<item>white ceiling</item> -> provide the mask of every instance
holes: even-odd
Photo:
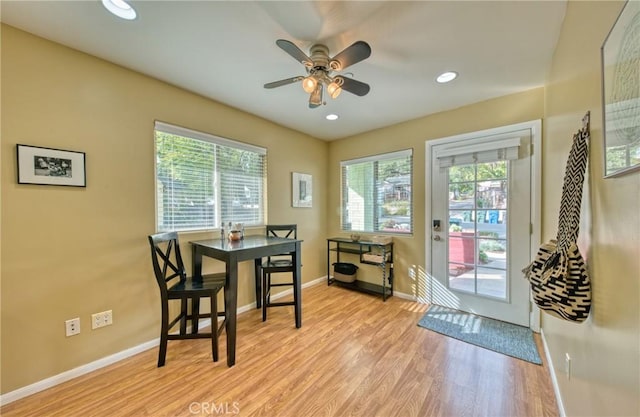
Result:
[[[130,1],[139,14],[135,21],[124,21],[108,13],[98,1],[15,1],[1,0],[1,21],[7,24],[121,65],[318,138],[333,140],[488,99],[541,86],[548,70],[564,16],[566,1],[198,1]],[[369,58],[346,69],[354,78],[370,84],[371,92],[362,98],[344,91],[336,100],[326,98],[327,104],[313,110],[308,107],[308,96],[298,83],[269,90],[262,88],[265,83],[304,74],[303,66],[275,45],[278,38],[291,40],[306,53],[313,43],[328,45],[331,57],[357,40],[365,40],[373,51]],[[460,77],[451,83],[442,85],[434,83],[436,75],[447,70],[459,71]],[[328,113],[337,113],[341,118],[332,122],[324,120]]]

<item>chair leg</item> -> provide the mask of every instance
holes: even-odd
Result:
[[[185,335],[186,333],[187,318],[188,310],[187,311],[188,305],[188,300],[185,298],[181,298],[181,309],[180,330],[180,335]]]
[[[218,335],[218,323],[217,316],[218,318],[217,305],[217,292],[214,291],[211,295],[210,299],[211,309],[211,314],[210,312],[211,320],[211,327],[212,349],[213,361],[217,362],[219,358]]]
[[[196,297],[192,299],[192,326],[191,333],[193,334],[197,334],[199,330],[198,328],[199,324],[200,310],[200,297]]]
[[[157,366],[160,367],[164,366],[166,357],[168,338],[168,320],[169,322],[168,313],[168,303],[164,301],[162,306],[161,329],[161,334],[159,348],[158,361]]]
[[[223,321],[220,324],[218,328],[218,335],[220,334],[225,327],[226,323],[226,313],[223,307],[223,311],[219,311],[218,313],[218,317],[223,317]],[[221,291],[223,295],[222,306],[225,307],[226,305],[226,299],[224,295],[224,287]],[[217,298],[216,301],[217,303]]]

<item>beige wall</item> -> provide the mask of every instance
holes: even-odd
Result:
[[[589,235],[590,247],[587,252],[592,280],[593,301],[591,317],[583,324],[571,324],[544,314],[542,325],[554,365],[567,416],[640,416],[640,173],[636,172],[619,178],[603,179],[603,146],[600,65],[600,49],[624,2],[580,2],[570,1],[545,92],[545,110],[543,162],[543,196],[543,237],[547,239],[555,236],[561,191],[557,180],[562,177],[573,133],[580,127],[580,120],[587,110],[591,111],[591,141],[589,166],[591,199],[590,216],[592,220],[591,231],[581,230]],[[572,375],[569,381],[564,374],[565,352],[572,357]]]
[[[636,173],[613,179],[602,180],[602,134],[599,48],[623,3],[619,2],[571,2],[546,87],[460,108],[327,144],[99,60],[3,26],[2,37],[2,207],[2,389],[3,393],[157,337],[157,291],[151,275],[144,236],[153,231],[153,166],[152,123],[154,118],[269,148],[269,219],[274,222],[293,220],[299,224],[304,242],[303,273],[305,281],[325,275],[325,236],[344,235],[340,230],[340,160],[409,148],[414,148],[414,236],[396,238],[396,289],[415,296],[417,283],[408,275],[409,268],[425,271],[424,141],[442,137],[543,118],[543,239],[555,235],[563,172],[571,137],[586,109],[592,112],[590,179],[592,223],[589,256],[594,295],[593,313],[588,322],[577,325],[544,316],[542,323],[568,416],[640,415],[640,276],[640,211],[640,175]],[[15,185],[15,142],[87,151],[89,187],[81,189]],[[290,171],[313,173],[315,202],[314,209],[290,209]],[[89,314],[109,308],[114,309],[115,326],[92,332],[89,328]],[[83,334],[68,339],[63,336],[63,320],[77,316],[83,319]],[[571,381],[563,376],[565,351],[573,357]],[[251,288],[249,267],[241,268],[243,284]],[[240,293],[240,305],[252,302],[251,293]]]
[[[371,155],[411,148],[413,149],[413,236],[394,236],[394,255],[395,289],[403,293],[422,298],[426,295],[419,279],[424,279],[425,263],[425,141],[470,132],[518,123],[542,118],[544,93],[542,87],[521,93],[494,99],[366,133],[338,141],[330,142],[328,184],[340,184],[340,161]],[[340,232],[340,187],[334,186],[329,190],[328,225],[328,234],[338,236],[349,236]],[[361,266],[358,278],[373,282],[380,279],[374,267]]]
[[[154,233],[154,161],[153,124],[155,119],[268,148],[268,220],[273,223],[296,222],[299,226],[299,237],[303,239],[303,282],[325,276],[326,188],[327,143],[279,126],[123,68],[2,25],[2,105],[1,174],[2,221],[1,390],[5,393],[159,337],[159,294],[151,269],[146,235]],[[22,185],[16,184],[15,143],[87,152],[87,188]],[[308,210],[291,208],[291,171],[313,174],[314,207]],[[241,263],[239,307],[254,302],[251,264]],[[112,308],[114,325],[91,331],[90,314]],[[64,336],[64,320],[76,317],[81,319],[81,334],[70,338]],[[206,233],[181,236],[186,250],[189,240],[214,236]],[[208,270],[219,269],[214,260],[204,264]]]

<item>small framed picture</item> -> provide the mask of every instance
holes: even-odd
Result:
[[[312,207],[312,175],[308,174],[297,173],[293,172],[292,175],[292,203],[293,207],[301,207],[308,208]]]
[[[17,144],[17,158],[18,184],[25,184],[54,185],[64,186],[86,187],[86,178],[85,153]]]

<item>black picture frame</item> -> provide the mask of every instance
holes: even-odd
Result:
[[[86,187],[86,156],[84,152],[73,151],[19,144],[16,145],[17,167],[17,183],[22,184],[66,186],[75,187]]]

